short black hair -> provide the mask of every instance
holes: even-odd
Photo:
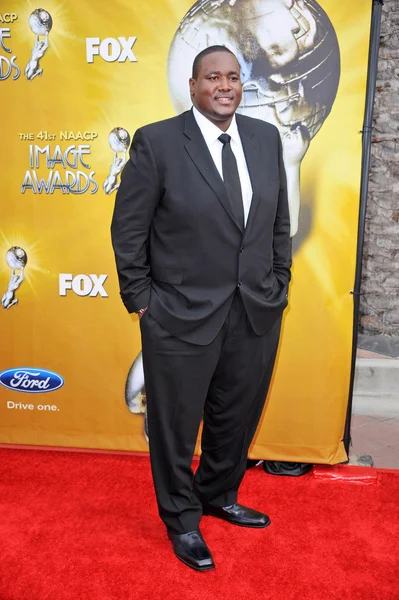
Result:
[[[220,52],[224,52],[232,54],[236,58],[234,53],[225,46],[221,45],[214,45],[206,48],[199,53],[195,58],[193,62],[192,71],[192,78],[197,80],[199,70],[201,66],[202,59],[206,56],[213,53]]]

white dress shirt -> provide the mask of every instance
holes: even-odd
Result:
[[[207,145],[216,167],[223,180],[222,159],[222,153],[223,143],[217,139],[223,132],[232,137],[230,144],[236,159],[240,181],[242,194],[244,213],[244,225],[246,225],[251,204],[252,198],[252,187],[243,149],[240,136],[238,131],[235,114],[228,129],[224,132],[203,115],[193,106],[193,114]]]

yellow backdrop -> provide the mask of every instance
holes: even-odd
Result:
[[[1,2],[0,84],[2,109],[1,180],[0,296],[9,291],[5,304],[17,299],[19,303],[0,309],[1,343],[0,372],[20,368],[27,382],[46,380],[46,369],[62,376],[65,384],[50,393],[23,393],[21,374],[0,375],[0,444],[18,444],[147,451],[143,414],[132,414],[125,403],[125,384],[128,371],[140,350],[139,329],[126,312],[120,300],[109,229],[116,192],[105,193],[102,186],[109,174],[114,155],[107,138],[114,127],[126,128],[131,137],[138,126],[174,115],[168,89],[167,60],[170,44],[182,18],[194,3],[190,0],[155,0],[148,2],[70,0],[66,2],[47,0],[43,7],[53,18],[46,51],[38,45],[34,58],[35,35],[28,19],[37,6],[25,1]],[[329,0],[318,0],[337,32],[341,58],[341,74],[337,97],[324,125],[312,141],[301,166],[301,193],[303,208],[313,214],[307,236],[295,253],[289,308],[286,312],[276,370],[267,405],[252,451],[252,457],[333,464],[346,459],[342,439],[348,395],[352,336],[352,287],[354,278],[361,160],[361,135],[365,95],[371,0],[352,0],[351,4]],[[9,289],[13,270],[5,256],[11,247],[23,248],[27,257],[23,280],[14,291]],[[50,190],[39,189],[35,178],[43,178]]]

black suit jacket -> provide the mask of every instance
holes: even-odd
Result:
[[[280,315],[286,304],[291,262],[290,228],[286,181],[279,132],[273,125],[237,114],[237,122],[253,189],[253,197],[245,230],[237,223],[223,183],[192,112],[188,111],[176,117],[142,127],[136,131],[130,150],[130,159],[125,166],[117,195],[111,229],[122,299],[128,311],[133,312],[148,305],[150,314],[172,335],[200,345],[208,344],[215,338],[227,316],[235,292],[238,286],[251,324],[257,335],[265,333]]]

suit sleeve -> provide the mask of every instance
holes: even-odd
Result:
[[[292,256],[290,230],[290,221],[288,199],[286,174],[283,161],[281,140],[279,132],[277,130],[279,162],[279,171],[280,185],[277,210],[274,226],[273,237],[273,270],[277,278],[282,285],[287,287],[291,277],[290,271],[292,262]]]
[[[130,157],[122,172],[120,186],[117,193],[111,227],[111,234],[119,280],[121,298],[129,313],[134,312],[147,306],[150,298],[151,286],[150,268],[148,260],[148,239],[154,214],[160,199],[160,190],[158,172],[150,141],[143,130],[139,129],[134,136],[130,150]]]

